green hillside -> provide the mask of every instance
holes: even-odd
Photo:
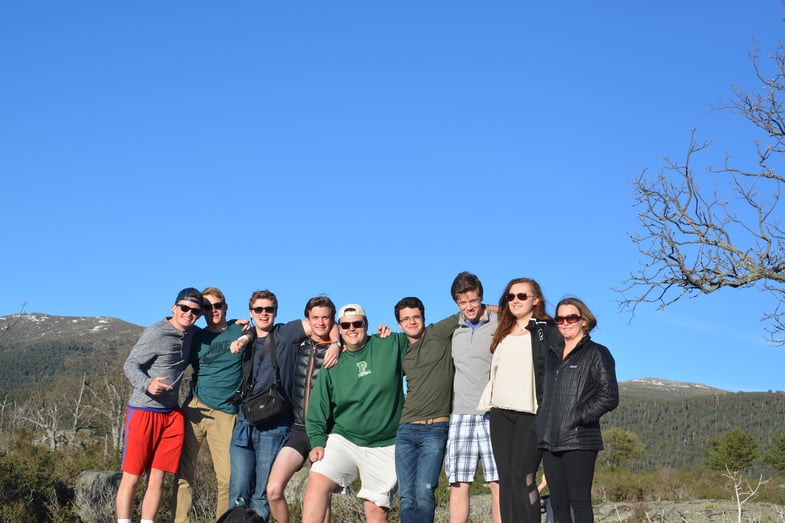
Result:
[[[0,389],[7,398],[23,400],[28,392],[37,388],[44,388],[58,380],[80,380],[84,372],[89,376],[110,369],[119,368],[142,331],[141,327],[113,318],[94,318],[51,316],[40,314],[25,314],[0,317]]]
[[[766,448],[777,429],[785,428],[785,393],[780,392],[730,393],[675,399],[631,399],[622,397],[619,408],[603,417],[603,427],[618,427],[637,434],[646,447],[639,466],[640,470],[654,470],[664,466],[682,469],[691,469],[703,463],[704,449],[709,448],[712,439],[733,428],[738,428],[754,436],[759,443],[761,451]]]

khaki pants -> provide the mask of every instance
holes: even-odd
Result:
[[[216,520],[228,509],[230,470],[230,444],[236,415],[213,409],[201,402],[194,396],[182,409],[185,419],[185,436],[179,469],[174,482],[172,500],[172,520],[176,523],[186,523],[192,503],[192,484],[194,480],[197,459],[202,443],[206,440],[210,451],[218,487],[216,513]]]

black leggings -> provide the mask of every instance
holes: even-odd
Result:
[[[535,476],[543,453],[537,449],[537,438],[533,428],[535,415],[516,411],[492,408],[489,416],[491,442],[499,477],[500,514],[502,523],[533,523],[541,521],[540,503]]]
[[[583,451],[577,450],[553,453],[547,451],[543,452],[543,465],[550,493],[550,499],[556,523],[590,523],[594,521],[591,499],[591,492],[597,451]],[[573,516],[571,520],[571,507]]]

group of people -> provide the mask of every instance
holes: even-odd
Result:
[[[248,302],[251,321],[227,320],[228,305],[219,288],[184,289],[176,296],[171,316],[147,328],[125,361],[124,370],[133,388],[127,412],[122,477],[117,496],[118,523],[130,523],[136,490],[142,473],[149,475],[141,509],[142,523],[153,521],[160,505],[164,474],[175,474],[171,521],[188,521],[198,452],[205,440],[209,447],[218,486],[216,517],[225,521],[233,511],[244,510],[263,520],[291,521],[284,488],[308,458],[311,465],[303,501],[302,522],[317,523],[330,521],[331,494],[358,479],[367,521],[386,521],[397,489],[402,522],[433,522],[436,506],[435,491],[443,465],[450,487],[450,522],[469,521],[470,487],[481,462],[484,479],[491,489],[493,522],[540,521],[540,500],[536,477],[541,461],[549,484],[555,522],[592,521],[591,486],[597,452],[603,448],[598,418],[619,404],[614,361],[607,348],[592,341],[589,335],[597,320],[582,300],[567,297],[557,304],[554,317],[549,316],[539,283],[529,278],[510,280],[496,306],[484,304],[482,284],[477,276],[464,271],[455,277],[450,292],[459,312],[426,326],[424,303],[414,296],[398,300],[393,310],[400,333],[381,323],[372,335],[363,306],[349,303],[338,310],[327,296],[316,296],[305,304],[304,319],[277,324],[278,297],[268,290],[254,292]],[[286,408],[271,418],[252,425],[241,406],[249,398],[272,387],[279,391]],[[179,387],[188,364],[192,366],[191,388],[183,406],[179,405]],[[207,326],[201,330],[194,325],[203,313]]]

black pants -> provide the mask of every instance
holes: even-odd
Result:
[[[539,496],[536,483],[536,473],[543,453],[537,449],[537,438],[533,428],[535,415],[516,411],[492,408],[489,416],[491,442],[499,477],[500,516],[503,523],[539,523],[541,519]]]
[[[556,523],[590,523],[594,521],[591,499],[591,492],[597,451],[583,451],[577,450],[553,453],[545,451],[543,455],[544,470],[550,492],[550,499]],[[571,518],[571,507],[573,513]]]

